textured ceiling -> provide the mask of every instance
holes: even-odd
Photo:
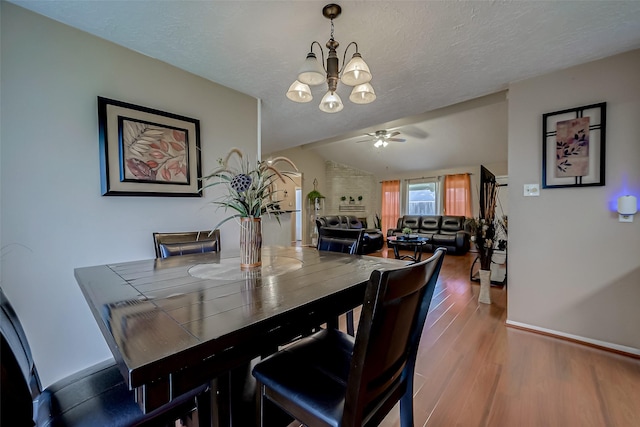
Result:
[[[348,101],[349,87],[339,86],[338,92],[346,106],[337,115],[319,112],[318,104],[325,90],[321,87],[311,88],[315,98],[308,104],[294,104],[284,96],[314,39],[324,45],[329,37],[330,23],[320,14],[327,1],[76,1],[51,0],[47,1],[11,1],[18,5],[262,100],[262,133],[263,153],[375,129],[398,120],[506,89],[510,83],[640,47],[640,1],[341,1],[342,15],[335,20],[335,39],[341,43],[338,53],[341,61],[344,49],[350,41],[356,41],[363,57],[371,68],[377,100],[369,105],[356,105]],[[394,155],[387,149],[389,160]]]

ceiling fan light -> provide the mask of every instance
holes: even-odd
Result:
[[[327,113],[334,113],[338,112],[342,110],[344,106],[338,94],[334,92],[328,91],[324,96],[319,106],[320,110]]]
[[[296,80],[289,88],[286,94],[287,98],[295,102],[302,103],[310,102],[313,98],[310,89],[308,85]]]
[[[374,143],[374,147],[378,148],[382,146],[383,145],[383,141],[380,139],[379,139]]]
[[[305,84],[313,86],[326,82],[326,74],[322,66],[317,59],[315,54],[313,52],[309,52],[306,58],[299,71],[298,78],[299,81]]]
[[[355,86],[352,91],[349,98],[351,102],[358,104],[367,104],[373,102],[376,98],[376,96],[373,88],[370,83],[366,83]]]
[[[343,70],[341,78],[342,83],[351,86],[355,86],[369,82],[372,78],[370,70],[368,66],[358,52],[354,53],[352,58],[346,65]]]

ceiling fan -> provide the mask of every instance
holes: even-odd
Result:
[[[395,138],[402,133],[398,131],[378,130],[373,133],[367,133],[366,135],[370,137],[369,139],[358,141],[356,141],[357,143],[375,141],[373,146],[377,148],[381,147],[385,147],[391,142],[404,142],[407,140],[403,138]]]

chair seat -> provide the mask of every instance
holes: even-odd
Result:
[[[134,398],[134,391],[129,391],[117,366],[113,361],[106,361],[80,371],[55,383],[44,390],[34,403],[35,416],[38,426],[123,426],[140,425],[153,420],[157,415],[156,411],[144,415]],[[180,396],[170,404],[174,407],[170,410],[178,418],[190,412],[194,407],[195,396],[207,390],[205,385]],[[166,420],[169,414],[165,408],[161,408],[162,418]]]
[[[264,360],[254,368],[253,375],[270,390],[296,402],[299,407],[331,426],[339,426],[342,418],[347,382],[354,343],[354,338],[335,329],[326,329],[300,340]]]

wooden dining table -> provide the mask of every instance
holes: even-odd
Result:
[[[401,260],[318,251],[309,247],[273,247],[262,248],[262,266],[251,270],[241,270],[237,253],[226,251],[76,268],[75,277],[107,343],[130,389],[135,391],[136,400],[145,413],[164,405],[183,393],[214,380],[257,357],[275,351],[278,347],[324,323],[334,327],[338,316],[362,304],[366,284],[373,270],[406,265]]]

